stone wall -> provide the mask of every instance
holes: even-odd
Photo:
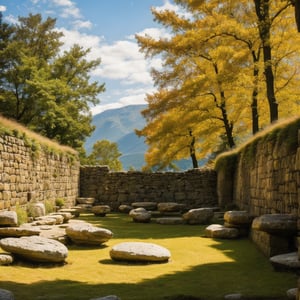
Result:
[[[273,213],[288,213],[300,216],[300,123],[300,119],[296,119],[284,127],[280,124],[274,127],[274,129],[258,136],[239,150],[220,158],[218,170],[218,188],[219,204],[224,207],[234,203],[240,209],[249,211],[251,215],[256,216]]]
[[[28,142],[28,140],[5,134],[0,135],[0,210],[5,210],[12,209],[17,205],[24,206],[31,201],[54,201],[58,198],[64,198],[66,205],[74,205],[76,198],[78,195],[79,164],[77,156],[73,153],[72,155],[62,152],[56,152],[48,150],[41,145],[32,142]]]
[[[217,206],[217,198],[216,185],[217,175],[215,171],[208,169],[197,169],[179,173],[169,172],[165,172],[149,173],[132,171],[126,172],[110,172],[107,166],[82,166],[80,173],[80,197],[94,197],[97,203],[106,204],[110,205],[113,209],[117,209],[121,204],[129,204],[133,202],[147,201],[160,202],[170,202],[185,203],[188,208],[205,207]]]

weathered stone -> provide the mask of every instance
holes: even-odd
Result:
[[[156,262],[166,262],[170,259],[171,255],[168,249],[158,245],[152,243],[136,242],[126,242],[115,245],[111,248],[110,254],[111,258],[115,260],[135,261]]]
[[[199,208],[195,209],[192,209],[187,212],[184,214],[183,215],[183,219],[189,224],[208,224],[213,217],[214,213],[213,209],[211,208]]]
[[[80,215],[80,211],[78,207],[76,208],[67,208],[61,209],[57,212],[62,213],[69,213],[74,217],[79,217]]]
[[[15,299],[13,293],[11,291],[4,289],[0,289],[0,299],[3,300],[13,300]]]
[[[181,203],[171,202],[162,202],[157,204],[157,208],[161,213],[176,212],[181,212],[185,209],[186,205]]]
[[[80,204],[84,204],[93,205],[95,201],[95,198],[91,197],[79,197],[77,198],[76,199],[77,203]]]
[[[251,224],[252,220],[252,219],[247,211],[226,211],[224,214],[224,221],[230,224],[241,226],[248,226]]]
[[[135,208],[137,209],[133,209],[129,212],[129,216],[132,217],[133,221],[136,222],[142,223],[146,223],[150,222],[151,218],[151,212],[148,211],[144,208]]]
[[[293,288],[288,290],[287,289],[286,296],[287,294],[287,299],[295,300],[297,299],[298,289],[299,288]]]
[[[206,237],[214,238],[227,239],[233,239],[238,238],[239,234],[239,233],[238,229],[234,228],[228,228],[222,225],[218,224],[212,224],[207,227],[206,226],[205,233]]]
[[[0,227],[3,226],[7,227],[8,226],[17,226],[18,222],[18,220],[17,215],[15,211],[3,211],[1,212],[0,213]]]
[[[68,223],[69,220],[73,218],[73,215],[71,213],[65,212],[53,212],[55,213],[50,213],[49,216],[52,217],[50,216],[54,216],[58,215],[63,217],[63,223]]]
[[[158,224],[167,225],[174,225],[183,224],[184,221],[182,217],[164,217],[162,218],[157,218],[156,221]]]
[[[34,218],[41,217],[46,215],[46,211],[44,203],[38,202],[40,203],[30,203],[27,209],[28,213],[29,216]]]
[[[103,228],[96,227],[91,224],[87,223],[80,223],[76,224],[72,224],[66,228],[66,233],[67,235],[73,242],[77,244],[90,245],[99,245],[104,243],[110,239],[111,237],[112,239],[113,234],[110,230]]]
[[[273,266],[276,270],[288,271],[292,271],[299,272],[300,270],[300,261],[298,258],[298,253],[296,252],[291,252],[293,253],[289,253],[277,255],[270,258],[270,261]]]
[[[297,231],[297,217],[293,215],[287,214],[266,214],[255,218],[252,223],[252,229],[267,232],[273,234],[287,236],[295,235]]]
[[[64,262],[68,254],[68,250],[65,245],[57,241],[39,236],[28,236],[30,237],[12,238],[5,238],[0,240],[0,245],[3,250],[10,252],[20,257],[36,262],[44,262],[59,263]]]
[[[40,232],[40,236],[51,239],[56,240],[66,245],[69,243],[69,240],[65,230],[65,228],[59,226],[59,225],[56,225],[52,226],[40,226],[39,228]]]
[[[118,209],[119,209],[120,212],[125,213],[129,213],[133,208],[132,206],[123,204],[124,205],[120,205]]]
[[[55,225],[56,223],[56,218],[47,216],[42,216],[44,217],[39,217],[35,219],[35,221],[31,223],[33,227],[34,226],[49,225]]]
[[[135,202],[130,205],[134,208],[143,208],[147,210],[157,210],[157,203],[155,202]]]
[[[233,294],[228,294],[224,296],[224,299],[227,300],[241,300],[243,299],[243,295],[240,293],[235,293]]]
[[[291,239],[290,237],[274,235],[263,231],[255,230],[251,230],[251,234],[250,235],[251,239],[257,247],[265,256],[270,257],[281,254],[290,252]]]
[[[92,207],[92,214],[93,212],[95,216],[104,216],[111,211],[110,206],[106,205],[97,205]]]
[[[20,226],[22,227],[6,227],[0,228],[0,236],[3,237],[17,237],[26,236],[39,235],[40,231],[39,229],[30,227]]]
[[[9,265],[13,263],[13,259],[12,255],[3,253],[0,253],[0,265]],[[0,298],[1,300],[1,296]]]

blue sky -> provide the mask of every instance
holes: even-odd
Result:
[[[178,8],[169,0],[0,0],[0,9],[6,22],[16,22],[19,16],[26,17],[30,13],[34,14],[39,13],[45,18],[49,16],[57,19],[56,25],[58,30],[64,33],[63,41],[66,49],[75,43],[77,43],[86,48],[92,48],[90,59],[101,58],[102,63],[92,75],[92,79],[106,84],[106,91],[99,95],[100,105],[91,109],[94,115],[107,109],[116,108],[127,105],[145,103],[145,94],[153,92],[154,88],[149,71],[151,67],[159,68],[161,64],[160,59],[145,60],[143,55],[139,51],[134,35],[147,33],[154,37],[165,36],[169,34],[154,21],[150,8],[178,10]]]

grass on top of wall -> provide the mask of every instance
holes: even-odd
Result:
[[[216,158],[215,165],[215,169],[218,170],[226,169],[230,171],[235,165],[237,157],[240,153],[244,153],[246,155],[244,157],[250,161],[256,157],[257,144],[261,142],[270,142],[274,145],[286,147],[289,153],[293,153],[297,151],[298,145],[298,130],[300,130],[300,116],[291,118],[279,121],[267,127],[250,138],[244,143],[230,151],[225,152],[221,154]]]
[[[123,300],[156,300],[201,299],[206,300],[223,299],[224,295],[234,293],[241,293],[246,297],[254,299],[285,299],[287,289],[296,287],[297,276],[290,273],[282,273],[274,271],[267,258],[262,255],[249,240],[245,238],[237,240],[217,240],[203,237],[205,226],[193,225],[161,225],[153,222],[145,224],[135,223],[126,215],[114,214],[109,214],[105,217],[97,217],[88,214],[79,217],[95,225],[109,229],[114,233],[113,238],[100,247],[82,247],[74,245],[69,247],[69,253],[66,264],[62,266],[45,266],[20,263],[10,266],[1,266],[1,275],[0,288],[11,290],[14,294],[16,300],[59,300],[84,300],[111,295],[116,295]],[[144,264],[117,262],[110,259],[109,252],[112,246],[124,241],[139,241],[155,243],[169,249],[171,253],[171,258],[169,262],[161,264]]]
[[[42,148],[48,152],[61,153],[65,153],[69,154],[73,156],[77,156],[77,151],[67,146],[61,145],[52,140],[38,134],[30,130],[21,124],[9,119],[0,116],[0,135],[7,135],[16,137],[20,139],[24,140],[25,145],[31,148],[33,152],[35,152]]]

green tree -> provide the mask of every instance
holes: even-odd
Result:
[[[90,50],[85,50],[76,44],[69,50],[62,53],[61,49],[63,45],[61,41],[62,33],[55,30],[56,19],[47,18],[44,22],[40,14],[35,15],[31,14],[27,17],[19,17],[19,24],[11,25],[12,31],[4,46],[0,50],[0,62],[6,62],[0,64],[1,69],[0,76],[0,112],[5,116],[16,120],[33,130],[59,142],[77,149],[82,148],[85,138],[91,134],[94,128],[91,124],[92,117],[89,106],[99,103],[98,94],[104,91],[104,84],[90,81],[90,74],[100,63],[100,59],[88,61],[86,57]]]
[[[117,143],[108,141],[109,140],[101,140],[96,142],[93,146],[93,148],[92,152],[88,158],[88,163],[89,163],[93,165],[99,164],[97,165],[105,165],[109,166],[110,169],[114,171],[118,171],[122,170],[122,164],[119,160],[120,156],[123,154],[119,152],[119,151]]]

